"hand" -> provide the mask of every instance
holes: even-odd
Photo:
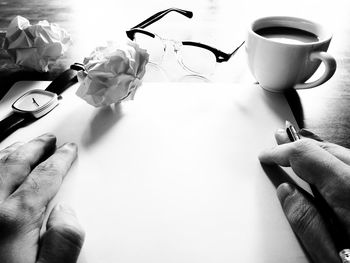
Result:
[[[301,140],[291,143],[285,131],[281,129],[277,131],[275,137],[279,145],[271,149],[266,150],[261,153],[259,158],[262,163],[274,165],[275,164],[286,167],[290,166],[297,175],[305,181],[315,186],[337,216],[348,237],[350,237],[350,150],[335,144],[321,141],[317,136],[310,132],[302,129],[300,133],[302,136]],[[312,199],[305,193],[293,185],[284,183],[277,188],[278,196],[285,214],[293,229],[301,241],[304,247],[314,262],[321,263],[340,262],[338,254],[330,234],[327,229],[324,220]]]
[[[0,152],[0,262],[5,263],[74,263],[77,259],[84,240],[84,233],[72,211],[68,208],[58,205],[54,207],[49,216],[44,233],[40,239],[40,232],[49,202],[57,193],[64,178],[77,156],[77,148],[75,144],[65,144],[56,149],[56,139],[53,135],[45,134],[27,143],[15,143]]]

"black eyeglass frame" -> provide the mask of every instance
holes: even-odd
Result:
[[[189,18],[193,18],[193,13],[190,11],[180,9],[176,8],[170,8],[159,12],[153,15],[137,25],[126,31],[126,34],[130,40],[135,40],[135,34],[138,33],[145,34],[155,39],[156,35],[144,29],[146,27],[161,19],[163,17],[170,12],[174,11],[183,15]],[[208,45],[199,42],[187,41],[181,41],[181,44],[184,45],[199,47],[211,51],[215,55],[217,63],[225,62],[229,60],[237,51],[244,43],[243,41],[233,52],[229,54]]]

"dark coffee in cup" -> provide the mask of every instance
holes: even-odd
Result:
[[[246,50],[248,58],[248,65],[254,77],[264,89],[275,92],[284,92],[289,89],[306,89],[318,86],[329,80],[336,70],[336,60],[327,52],[332,36],[327,28],[317,23],[302,18],[283,16],[271,16],[257,19],[251,23],[247,36],[246,43]],[[323,75],[313,81],[307,81],[316,71],[322,62],[325,68]]]
[[[272,40],[275,41],[288,44],[298,44],[307,43],[318,42],[319,40],[318,36],[311,32],[296,28],[288,27],[265,27],[267,28],[262,28],[255,31],[257,34],[264,37]]]

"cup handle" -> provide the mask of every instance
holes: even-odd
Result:
[[[318,51],[316,52],[312,52],[309,57],[310,60],[313,61],[317,59],[321,60],[325,65],[325,71],[323,75],[318,79],[312,82],[308,83],[297,84],[294,89],[306,89],[313,88],[322,84],[329,80],[332,77],[336,70],[336,61],[332,56],[327,53],[323,51]]]

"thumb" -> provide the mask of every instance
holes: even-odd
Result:
[[[313,262],[322,263],[339,262],[339,260],[334,243],[333,242],[325,224],[319,212],[309,198],[299,190],[290,184],[284,183],[277,188],[277,194],[282,206],[284,212],[293,230],[296,234],[307,252],[311,258]]]
[[[47,224],[47,229],[42,238],[38,259],[37,263],[76,263],[83,243],[85,234],[77,219],[73,210],[63,205],[56,205],[50,214]]]

